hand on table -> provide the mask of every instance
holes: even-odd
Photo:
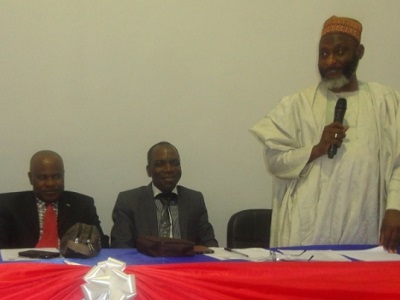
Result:
[[[388,209],[385,213],[382,223],[380,233],[380,238],[379,242],[388,252],[393,253],[397,253],[397,248],[400,243],[400,210]]]
[[[215,252],[213,250],[208,248],[208,247],[200,245],[195,245],[194,248],[194,252],[197,254],[210,254]]]

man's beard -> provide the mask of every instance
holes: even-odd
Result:
[[[323,78],[321,82],[321,85],[330,90],[335,90],[340,89],[347,85],[350,81],[346,76],[343,75],[339,78],[331,79],[327,79]]]
[[[355,73],[358,65],[359,60],[357,56],[355,55],[354,55],[352,60],[348,63],[343,66],[342,69],[342,75],[340,78],[332,79],[328,79],[324,77],[325,72],[328,72],[330,69],[323,71],[319,69],[320,74],[322,79],[321,84],[326,87],[326,88],[331,90],[340,89],[349,84],[351,76]]]

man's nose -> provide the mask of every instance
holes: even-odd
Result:
[[[168,163],[164,166],[166,167],[164,169],[166,172],[170,172],[174,170],[174,166],[172,164]]]
[[[47,186],[54,186],[56,183],[54,179],[52,178],[48,178],[45,183],[46,183]]]
[[[336,59],[335,55],[331,54],[327,57],[326,62],[328,66],[335,65],[337,63],[337,59]]]

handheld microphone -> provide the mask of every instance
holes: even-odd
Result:
[[[343,98],[339,98],[336,104],[335,109],[334,118],[334,122],[338,122],[342,124],[343,124],[343,121],[347,106],[347,100]],[[332,159],[336,154],[337,152],[337,145],[333,144],[332,144],[329,149],[328,152],[328,157]]]

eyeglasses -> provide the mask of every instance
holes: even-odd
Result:
[[[300,261],[298,260],[305,261],[310,261],[312,260],[314,256],[312,255],[309,257],[305,257],[305,259],[299,259],[305,252],[306,254],[306,250],[304,250],[301,252],[297,254],[284,254],[279,251],[275,251],[270,249],[269,252],[270,255],[269,256],[266,260],[267,261],[277,262],[278,261]]]

